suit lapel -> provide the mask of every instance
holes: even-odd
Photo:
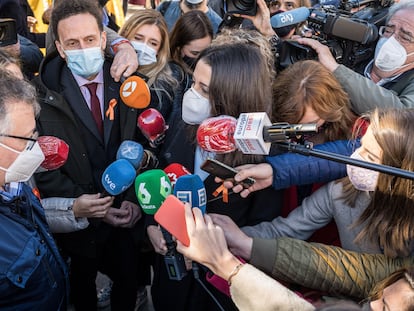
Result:
[[[90,110],[79,88],[79,87],[68,68],[64,67],[63,72],[61,83],[63,88],[62,94],[69,104],[74,112],[79,118],[84,125],[93,133],[97,140],[102,141],[102,138],[99,132]]]
[[[114,108],[114,116],[119,118],[119,112],[118,114],[120,102],[119,95],[119,88],[120,88],[119,84],[114,81],[110,75],[109,66],[111,65],[105,61],[104,68],[104,117],[103,121],[104,125],[104,137],[105,145],[107,145],[109,141],[112,129],[113,123],[114,123],[110,118],[106,116],[106,111],[108,110],[110,101],[115,98],[117,104]]]

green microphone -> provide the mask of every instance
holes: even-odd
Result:
[[[167,175],[163,170],[159,169],[153,169],[144,172],[138,175],[135,179],[135,190],[139,204],[140,204],[144,212],[145,213],[151,215],[155,214],[166,198],[172,191],[172,187],[169,179]]]
[[[144,172],[138,175],[135,180],[135,189],[138,201],[145,214],[154,215],[158,210],[167,197],[171,194],[172,188],[170,180],[167,174],[163,170],[157,169],[153,169]],[[164,257],[164,260],[169,277],[170,280],[181,281],[187,274],[185,264],[185,260],[182,254],[178,253],[176,249],[176,243],[173,239],[172,235],[160,225],[161,231],[166,242],[167,252]]]

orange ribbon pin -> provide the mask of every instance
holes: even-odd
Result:
[[[213,193],[213,196],[216,197],[221,193],[222,193],[224,203],[228,203],[228,189],[223,186],[225,185],[221,184]]]
[[[114,119],[114,108],[117,104],[117,100],[113,98],[109,102],[109,106],[106,112],[105,113],[106,117],[108,117],[112,122]]]

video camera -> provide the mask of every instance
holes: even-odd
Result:
[[[17,34],[16,23],[14,19],[6,18],[0,18],[0,47],[8,46],[17,43],[18,37],[17,39]]]
[[[370,0],[366,1],[342,1],[337,8],[329,5],[309,9],[309,15],[306,20],[307,24],[304,29],[311,33],[313,38],[318,40],[329,47],[337,62],[355,70],[362,64],[373,57],[378,36],[378,27],[384,24],[391,1],[381,2],[377,0]],[[291,64],[297,61],[307,59],[317,59],[316,52],[309,47],[300,44],[292,40],[284,40],[279,51],[278,64],[278,69],[282,70]],[[288,14],[289,11],[280,14]],[[353,10],[360,9],[354,13]]]

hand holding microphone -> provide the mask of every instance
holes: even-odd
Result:
[[[111,207],[113,205],[114,197],[111,196],[101,197],[100,194],[83,194],[74,200],[72,208],[75,217],[80,218],[84,217],[89,218],[103,218],[108,211]]]

